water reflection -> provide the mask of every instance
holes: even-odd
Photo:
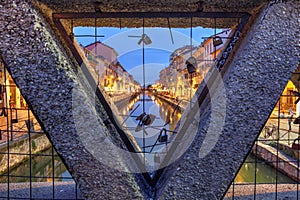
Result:
[[[133,108],[138,107],[126,121],[126,125],[135,137],[138,143],[141,147],[154,144],[157,139],[159,133],[162,128],[165,128],[169,130],[173,130],[181,116],[180,110],[174,110],[174,107],[164,101],[149,94],[147,94],[145,104],[145,112],[157,115],[150,127],[145,128],[145,141],[143,141],[143,131],[134,132],[138,122],[135,117],[143,112],[143,105],[142,96],[135,98]],[[238,174],[235,181],[239,183],[254,183],[255,179],[255,170],[256,172],[256,183],[276,183],[276,170],[270,166],[259,160],[255,165],[255,156],[249,155]],[[52,181],[52,156],[44,156],[47,155],[51,155],[51,149],[50,149],[32,158],[32,177],[31,181],[36,182],[41,182]],[[30,162],[28,160],[10,171],[10,182],[30,182]],[[54,165],[55,181],[72,181],[71,176],[58,156],[54,156]],[[160,145],[156,145],[151,154],[145,156],[148,163],[155,164],[155,152],[160,152],[164,146]],[[295,181],[277,171],[277,183],[292,183]],[[131,108],[124,106],[120,109],[121,113],[126,113],[123,117],[124,121],[127,118]],[[0,176],[0,183],[7,183],[7,176]],[[147,147],[143,149],[146,153],[150,151],[151,147]],[[171,121],[168,125],[163,126],[167,121]],[[169,132],[167,133],[170,135],[173,133]],[[134,129],[130,129],[131,125]]]
[[[125,129],[128,129],[135,138],[138,144],[142,149],[146,153],[152,152],[156,152],[163,148],[157,141],[160,132],[163,129],[167,130],[167,133],[169,136],[173,134],[172,132],[175,128],[181,116],[180,109],[175,109],[175,107],[156,97],[150,93],[146,93],[145,97],[144,99],[142,94],[138,97],[133,99],[129,102],[118,107],[126,126],[122,127]],[[147,114],[156,115],[151,125],[138,128],[140,121],[136,119],[144,112]],[[157,143],[153,149],[152,150],[152,146]]]
[[[161,119],[165,122],[169,122],[169,125],[171,131],[175,130],[177,124],[181,117],[181,111],[179,107],[173,106],[158,98],[155,100],[155,104],[159,106],[160,111],[160,115]]]
[[[32,178],[31,181],[34,182],[52,182],[52,175],[53,171],[52,158],[51,154],[52,152],[51,148],[32,158],[31,163],[31,174]],[[28,160],[24,162],[19,166],[11,170],[10,171],[10,182],[29,182],[30,180],[30,161]],[[61,160],[58,156],[54,156],[54,171],[55,181],[72,181],[71,175],[69,173]],[[5,183],[8,181],[6,176],[0,176],[0,183]]]
[[[172,131],[175,129],[177,124],[180,119],[181,115],[181,111],[174,106],[168,103],[164,100],[156,97],[150,93],[147,93],[143,103],[143,97],[142,95],[138,97],[133,101],[129,102],[130,107],[127,106],[119,107],[123,116],[127,128],[135,138],[139,146],[142,148],[148,163],[155,165],[155,153],[161,153],[162,149],[164,149],[164,144],[160,145],[156,145],[151,152],[151,145],[155,144],[156,141],[160,132],[163,128]],[[244,183],[247,182],[255,182],[255,168],[256,170],[256,183],[276,183],[276,176],[277,176],[277,183],[290,183],[295,182],[287,176],[277,171],[277,175],[276,174],[276,170],[270,166],[259,160],[255,165],[255,156],[249,155],[238,174],[235,181]],[[139,122],[135,118],[145,111],[148,115],[150,113],[155,115],[156,117],[154,121],[150,126],[146,126],[145,130],[137,131],[136,132],[136,128]],[[168,132],[168,136],[172,135],[172,132]],[[145,108],[143,111],[143,104],[144,103]],[[132,112],[129,118],[130,111]],[[162,144],[158,142],[157,144]]]
[[[257,160],[256,167],[255,164],[256,159],[253,155],[249,155],[240,170],[235,179],[235,182],[242,183],[246,183],[244,182],[251,183],[255,183],[253,182],[260,183],[276,183],[276,172],[277,174],[277,183],[295,183],[292,179],[285,175],[281,173],[276,171],[275,169],[264,162],[258,159]],[[255,175],[255,171],[256,173],[256,178]]]

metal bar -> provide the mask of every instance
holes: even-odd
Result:
[[[142,31],[142,35],[143,33],[142,38],[142,66],[143,82],[143,100],[142,104],[143,108],[143,113],[145,113],[145,46],[144,37],[143,39],[145,32],[145,28],[144,17],[142,20],[142,26],[143,24]],[[145,153],[145,128],[144,124],[142,124],[143,126],[143,153]],[[146,158],[144,154],[144,166],[146,162]]]
[[[28,153],[21,153],[17,152],[19,153],[11,152],[10,151],[10,155],[20,155],[25,156],[29,156],[31,155]],[[31,154],[33,156],[46,157],[53,156],[50,154],[44,154],[34,153],[36,154]],[[0,152],[0,155],[5,155],[9,153],[6,152]],[[60,157],[58,155],[54,155],[54,157]]]
[[[156,145],[158,141],[158,138],[160,138],[162,134],[162,131],[160,131],[159,135],[155,142],[152,146],[151,150],[150,148],[150,154]]]
[[[13,112],[10,104],[10,141],[13,141],[13,129],[12,116],[12,112]]]
[[[74,37],[95,37],[94,35],[74,35]],[[97,35],[96,37],[106,37],[103,35]]]
[[[278,193],[277,195],[278,191],[278,163],[279,165],[278,159],[279,153],[278,146],[280,138],[280,119],[281,121],[280,114],[281,107],[279,102],[278,107],[278,113],[277,130],[276,147],[276,164],[275,181],[275,199],[279,198],[278,197]],[[282,93],[281,94],[282,96]],[[281,97],[280,98],[281,100]],[[280,103],[280,100],[279,101]]]
[[[200,37],[203,39],[207,39],[212,38],[217,35],[221,33],[219,33],[212,36],[208,37]],[[220,38],[225,39],[231,39],[233,37],[223,37],[219,36]]]
[[[297,181],[298,179],[297,184],[297,199],[299,199],[299,166],[300,162],[299,155],[299,150],[298,148],[297,163]],[[298,139],[300,136],[300,125],[299,123],[298,134]],[[299,139],[298,141],[298,147],[299,145]]]
[[[145,146],[145,148],[154,147],[154,146],[165,145],[167,143],[158,143],[160,144],[156,144]],[[147,153],[151,153],[153,151],[151,150]],[[170,143],[172,142],[167,142]]]
[[[143,112],[145,112],[145,49],[144,47],[145,43],[143,38],[142,43],[142,65],[143,69],[142,67],[143,79]],[[144,37],[145,32],[144,27],[144,17],[143,19],[143,27],[142,32]]]
[[[15,178],[30,178],[30,176],[25,176],[15,175],[11,175],[4,174],[0,175],[1,178],[1,176],[6,177],[9,176]],[[71,177],[67,177],[61,176],[63,177],[59,176],[56,176],[53,178],[58,179],[68,179],[73,180],[73,178]],[[32,176],[32,178],[39,179],[46,179],[50,177],[48,176]]]
[[[141,38],[143,36],[136,36],[130,35],[127,37],[137,38]]]
[[[232,200],[234,200],[234,196],[235,194],[234,195],[235,191],[234,188],[235,190],[235,183],[233,179],[232,186]]]
[[[249,13],[245,12],[101,12],[103,13],[95,12],[81,12],[77,13],[73,12],[69,12],[65,13],[53,13],[53,15],[52,15],[54,19],[73,19],[94,18],[189,18],[193,17],[204,18],[241,18],[245,16],[246,15],[250,15]]]
[[[174,43],[174,41],[172,32],[169,18],[167,18],[169,30],[170,35],[172,43],[173,45]]]
[[[216,33],[216,18],[214,18],[214,36],[218,34]],[[214,59],[216,59],[216,46],[215,45],[213,45],[214,46]],[[213,43],[214,44],[214,43]]]
[[[254,174],[254,195],[253,193],[254,197],[254,200],[256,199],[256,188],[257,190],[256,186],[257,182],[256,184],[257,180],[257,169],[256,171],[257,167],[257,143],[256,141],[255,150],[256,148],[255,152],[256,156],[255,154],[254,169],[255,169]]]
[[[26,131],[22,130],[15,130],[12,132],[17,133],[23,133]],[[33,131],[30,133],[41,134],[46,134],[43,132],[33,132]],[[4,129],[3,132],[6,132]],[[3,127],[3,126],[2,125],[2,127]]]
[[[55,168],[54,164],[55,165],[54,150],[53,146],[52,145],[51,150],[52,158],[51,156],[52,162],[52,198],[55,199]]]
[[[32,199],[32,166],[31,168],[32,164],[32,150],[31,146],[32,148],[31,143],[31,123],[28,123],[28,127],[29,143],[29,164],[30,180],[30,199]],[[28,107],[28,113],[27,111],[28,119],[30,119],[30,112]]]
[[[7,161],[7,169],[8,167],[7,172],[8,175],[7,180],[7,198],[10,199],[10,175],[9,177],[10,173],[10,152],[9,135],[9,123],[8,116],[6,116],[7,132],[7,154],[8,152]],[[7,79],[6,79],[7,77],[6,66],[4,62],[4,79],[5,95],[4,93],[5,97],[4,101],[5,103],[5,107],[7,107],[8,103],[7,98],[7,84],[6,86]],[[6,109],[8,108],[4,108]],[[9,110],[5,110],[7,111]],[[2,60],[3,62],[3,59]]]

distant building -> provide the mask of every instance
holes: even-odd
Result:
[[[86,46],[81,46],[84,52],[84,53],[90,64],[94,69],[97,76],[99,85],[102,85],[105,91],[111,94],[115,94],[130,93],[135,91],[139,89],[141,85],[136,85],[137,83],[129,73],[125,69],[117,59],[118,54],[114,49],[100,42],[96,42]]]
[[[110,46],[104,44],[99,41],[96,42],[86,46],[85,49],[89,50],[89,51],[94,53],[94,55],[95,55],[103,59],[104,59],[113,64],[115,64],[117,63],[117,59],[118,55],[116,51],[111,47],[108,47]]]
[[[230,29],[226,29],[221,32],[215,35],[212,35],[202,42],[201,47],[205,48],[204,49],[203,60],[201,67],[201,69],[204,73],[204,76],[210,68],[214,63],[215,59],[216,59],[223,48],[231,31]],[[215,47],[213,43],[215,38],[221,39],[222,41],[223,42],[219,45],[218,45]]]
[[[160,75],[159,84],[169,93],[174,96],[184,99],[189,99],[194,93],[203,79],[206,74],[213,65],[214,67],[215,60],[218,56],[222,50],[231,31],[230,29],[227,29],[215,35],[209,37],[203,41],[200,45],[196,47],[188,45],[177,49],[170,55],[170,62],[169,66],[164,69],[160,71]],[[196,72],[189,74],[185,63],[190,57],[194,57],[197,61]],[[220,39],[218,45],[214,44],[214,38]]]
[[[4,63],[0,61],[0,108],[15,108],[20,109],[18,108],[23,108],[27,107],[27,105],[21,94],[19,89],[13,80],[9,73],[4,67]],[[2,111],[1,109],[0,113]]]

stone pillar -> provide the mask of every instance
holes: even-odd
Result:
[[[186,152],[182,159],[165,171],[165,180],[175,172],[169,182],[161,179],[157,188],[157,195],[162,194],[160,199],[221,199],[234,178],[245,157],[250,150],[253,143],[267,119],[292,74],[299,65],[300,50],[299,43],[299,37],[300,33],[299,24],[299,16],[300,6],[298,1],[285,1],[281,3],[270,3],[257,18],[245,37],[227,71],[223,77],[223,81],[226,93],[226,111],[221,111],[221,106],[222,90],[220,90],[221,84],[217,82],[216,91],[210,94],[210,98],[215,100],[215,105],[207,104],[207,109],[200,107],[201,111],[199,117],[200,121],[198,131],[193,142]],[[222,125],[221,121],[216,121],[211,117],[213,113],[221,117],[225,115],[225,123]],[[222,131],[218,131],[219,126],[223,126]],[[209,132],[210,128],[217,130]],[[165,190],[161,189],[166,185]]]
[[[129,173],[123,159],[134,162],[122,156],[114,149],[110,149],[103,146],[104,141],[108,143],[118,139],[115,129],[108,131],[101,118],[109,118],[98,101],[92,102],[93,89],[87,83],[79,66],[74,64],[49,25],[36,8],[33,0],[5,0],[0,2],[0,53],[11,72],[11,76],[19,87],[22,94],[46,133],[74,179],[78,184],[84,197],[90,199],[143,199],[144,197],[140,188],[137,183],[138,180],[143,181],[138,174]],[[109,160],[104,163],[103,159],[114,158],[116,163],[110,165]],[[96,150],[99,155],[92,154]],[[124,145],[119,141],[119,146]],[[89,149],[91,144],[94,149]]]

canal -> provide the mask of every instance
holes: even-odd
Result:
[[[54,161],[52,164],[52,148],[39,153],[38,155],[32,156],[31,163],[31,182],[52,182],[53,172],[54,172],[54,182],[70,181],[74,181],[63,163],[54,151]],[[10,170],[10,182],[13,183],[26,182],[30,182],[30,161],[28,160],[18,166]],[[0,176],[0,183],[8,183],[7,176],[3,175],[5,176]],[[54,163],[54,168],[53,166]]]
[[[161,99],[157,98],[153,95],[146,93],[145,98],[141,95],[137,97],[127,104],[130,106],[118,107],[122,117],[124,126],[122,128],[128,130],[135,138],[137,143],[143,152],[148,153],[152,153],[157,152],[162,149],[165,144],[158,141],[159,134],[162,131],[168,135],[169,138],[172,134],[181,116],[180,108],[173,109],[175,108]],[[142,124],[141,120],[137,120],[138,117],[144,113],[151,115],[153,120],[149,125],[145,125],[144,128],[140,125]]]
[[[143,102],[143,94],[133,99],[124,106],[118,108],[123,119],[124,129],[128,129],[135,138],[139,146],[146,155],[152,150],[152,152],[158,152],[163,149],[163,145],[156,145],[153,149],[151,145],[155,144],[159,134],[162,129],[167,130],[167,133],[170,137],[173,133],[172,132],[181,116],[180,109],[176,109],[165,101],[155,97],[150,93],[145,95],[145,99]],[[277,183],[295,183],[291,179],[268,165],[264,162],[257,159],[258,162],[255,165],[255,156],[249,155],[239,172],[234,182],[243,183],[275,183],[277,178]],[[45,177],[52,177],[53,168],[52,157],[47,155],[51,155],[51,149],[50,149],[32,158],[32,181],[41,182],[51,181],[53,180]],[[29,166],[29,161],[27,161],[10,171],[10,182],[29,182],[30,173]],[[55,181],[72,181],[72,179],[59,157],[55,155],[54,167]],[[143,130],[136,129],[140,121],[135,119],[144,112],[155,116],[153,122]],[[3,183],[7,182],[6,176],[0,176],[0,182]],[[28,175],[28,178],[17,178],[21,175]],[[145,156],[152,162],[151,157]]]
[[[251,183],[296,183],[292,179],[287,176],[276,170],[265,162],[254,156],[254,155],[250,154],[245,161],[235,179],[236,184],[237,183],[246,183],[244,182]],[[276,181],[276,177],[277,175],[277,179]]]

